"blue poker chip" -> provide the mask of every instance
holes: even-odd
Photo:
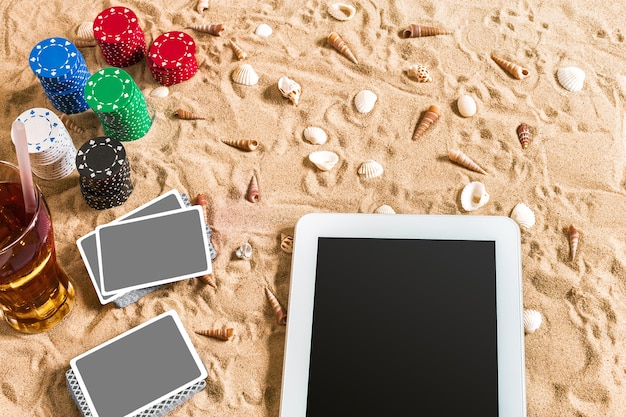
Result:
[[[39,78],[39,81],[44,90],[50,92],[62,92],[70,89],[74,89],[78,88],[83,89],[87,81],[91,75],[87,67],[86,63],[79,65],[79,66],[71,77],[61,81],[57,80],[52,80],[44,78]]]
[[[59,92],[51,92],[44,90],[47,97],[55,109],[66,114],[73,114],[85,112],[90,109],[89,105],[85,99],[81,88],[80,88]]]
[[[51,37],[43,40],[34,46],[30,53],[29,60],[30,67],[37,77],[55,80],[63,80],[71,77],[78,66],[84,59],[81,53],[73,43],[67,39],[59,37]]]

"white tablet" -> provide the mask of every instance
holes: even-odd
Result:
[[[517,223],[503,216],[312,213],[303,216],[295,226],[280,412],[280,417],[316,417],[326,415],[357,415],[361,417],[388,415],[417,415],[436,409],[439,417],[466,415],[509,417],[526,417],[524,347],[520,236]]]

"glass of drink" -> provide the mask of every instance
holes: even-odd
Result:
[[[75,295],[73,283],[58,262],[56,257],[52,223],[48,206],[39,187],[35,186],[36,206],[34,214],[26,214],[18,166],[0,160],[0,311],[7,323],[17,330],[26,333],[37,333],[52,329],[72,310]]]

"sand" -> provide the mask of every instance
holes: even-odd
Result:
[[[290,255],[280,248],[281,234],[291,234],[297,218],[308,212],[372,212],[386,204],[400,214],[509,215],[516,204],[525,203],[537,217],[533,227],[521,230],[524,308],[540,311],[544,320],[539,330],[525,336],[528,416],[621,416],[626,409],[625,280],[626,245],[625,134],[626,47],[621,22],[626,9],[622,4],[585,1],[434,1],[355,2],[356,17],[344,23],[329,16],[327,1],[209,2],[208,9],[198,13],[196,0],[52,1],[40,2],[4,1],[0,6],[3,23],[0,38],[5,53],[0,66],[0,88],[2,97],[0,159],[17,162],[10,136],[10,124],[22,111],[39,106],[54,110],[28,64],[29,51],[38,42],[53,35],[75,40],[77,26],[110,6],[126,5],[138,15],[148,43],[164,32],[181,29],[195,38],[200,69],[192,79],[170,87],[169,97],[155,98],[149,93],[158,86],[144,60],[126,69],[144,93],[154,123],[146,136],[125,144],[136,189],[122,206],[100,211],[90,208],[80,195],[77,171],[62,180],[35,179],[44,192],[52,213],[58,257],[77,288],[76,304],[70,316],[52,331],[35,335],[20,334],[6,325],[0,326],[0,408],[6,416],[81,416],[64,386],[69,359],[171,308],[178,312],[208,370],[207,388],[170,414],[174,416],[278,416],[285,326],[276,322],[264,291],[269,287],[288,311]],[[167,285],[125,308],[99,304],[75,242],[80,237],[174,188],[193,197],[206,193],[217,258],[213,262],[215,289],[194,278]],[[245,50],[260,79],[256,86],[233,84],[230,73],[241,64],[228,43],[232,39]],[[470,181],[483,181],[491,200],[477,211],[467,212],[460,205],[460,191]],[[76,147],[103,131],[93,111],[70,116],[86,132],[70,134]],[[586,74],[582,91],[570,93],[557,82],[556,71],[569,65],[581,68]],[[411,23],[447,28],[452,34],[407,39],[401,33]],[[340,163],[323,173],[307,160],[316,149],[337,152]],[[411,139],[417,123],[432,104],[440,106],[440,117],[419,140]],[[303,86],[297,107],[281,95],[276,82],[286,75]],[[530,76],[521,80],[511,77],[490,58],[493,53],[529,69]],[[449,161],[450,149],[460,149],[485,169],[486,175],[472,172]],[[193,330],[224,325],[234,327],[234,336],[225,342],[193,334]],[[370,114],[357,113],[352,99],[365,88],[379,97]],[[340,34],[360,63],[355,65],[326,42],[332,30]],[[382,176],[367,180],[356,174],[361,163],[371,158],[385,167]],[[82,51],[91,72],[107,66],[98,47],[83,47]],[[582,232],[576,259],[570,260],[566,228],[574,223]],[[455,102],[465,93],[477,102],[477,114],[470,118],[461,117]],[[318,146],[303,139],[304,128],[318,125],[328,134],[328,142]],[[428,67],[433,82],[419,83],[405,72],[414,63]],[[219,37],[186,28],[191,24],[223,23],[226,31]],[[257,139],[261,146],[251,153],[221,143],[230,139]],[[261,200],[252,204],[243,198],[252,175],[258,178]],[[529,125],[531,143],[523,150],[515,132],[522,122]],[[179,120],[173,113],[181,107],[205,115],[206,120]],[[254,247],[251,260],[238,260],[233,252],[246,241]],[[264,39],[253,33],[262,22],[274,29],[272,35]]]

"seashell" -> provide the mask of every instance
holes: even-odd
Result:
[[[257,175],[253,175],[249,183],[245,198],[250,202],[255,203],[259,201],[260,201],[260,196],[258,182],[256,176]]]
[[[396,214],[395,210],[390,206],[385,204],[384,204],[375,209],[374,213],[379,214]]]
[[[237,258],[246,260],[251,258],[253,250],[251,245],[250,244],[246,242],[238,248],[236,249],[235,254]]]
[[[450,160],[473,171],[484,174],[487,174],[487,172],[483,170],[480,166],[465,154],[459,150],[450,150],[448,156]]]
[[[374,160],[366,160],[360,165],[357,171],[359,175],[360,175],[367,179],[378,177],[382,174],[384,170],[381,164]]]
[[[201,32],[207,33],[216,36],[221,36],[224,30],[224,24],[195,24],[188,26],[188,28]]]
[[[464,117],[470,117],[476,114],[477,108],[476,102],[471,96],[467,95],[462,95],[457,101],[457,107],[460,114]]]
[[[232,79],[235,83],[243,85],[250,86],[257,84],[259,80],[259,77],[254,70],[250,64],[242,64],[232,72]]]
[[[464,210],[468,211],[473,211],[483,206],[488,202],[490,197],[483,183],[476,181],[474,181],[467,184],[463,189],[461,193],[461,204]]]
[[[580,230],[571,223],[568,227],[568,236],[570,248],[569,261],[573,261],[577,253],[578,246],[580,235]]]
[[[407,73],[414,78],[419,82],[431,82],[432,78],[430,75],[429,71],[425,66],[418,64],[412,65],[407,68]]]
[[[358,62],[356,58],[345,42],[340,36],[340,35],[335,32],[331,32],[328,36],[327,40],[329,44],[330,44],[338,51],[349,59],[354,63],[358,65]]]
[[[416,126],[412,139],[417,140],[435,121],[439,118],[440,112],[440,107],[437,105],[431,105]]]
[[[74,121],[70,119],[68,115],[64,113],[61,113],[59,117],[62,122],[67,129],[76,133],[83,134],[85,131],[81,126],[77,125]]]
[[[98,44],[97,43],[95,39],[88,40],[82,39],[74,39],[73,42],[75,46],[80,48],[85,47],[94,47]]]
[[[238,45],[233,41],[229,39],[229,42],[238,59],[241,60],[247,58],[247,53]]]
[[[332,3],[328,9],[328,13],[334,18],[341,21],[346,21],[352,19],[356,13],[356,8],[350,4],[342,3]]]
[[[233,140],[224,139],[222,142],[229,145],[243,150],[250,151],[254,151],[259,145],[259,141],[252,139],[247,140],[245,139],[231,139]]]
[[[403,33],[405,38],[410,38],[430,36],[445,34],[452,34],[453,32],[442,28],[431,26],[414,24],[410,24],[407,28]]]
[[[541,326],[542,322],[542,316],[540,312],[536,310],[528,309],[524,309],[523,314],[523,325],[525,333],[530,334],[528,333],[533,333]]]
[[[518,126],[517,131],[518,138],[520,143],[522,147],[522,149],[526,149],[528,147],[530,140],[530,131],[528,126],[524,123],[523,123]]]
[[[506,71],[516,79],[520,80],[529,76],[530,74],[529,70],[526,69],[517,64],[513,63],[509,61],[493,55],[491,57],[500,67]]]
[[[256,28],[255,33],[257,35],[263,37],[269,37],[273,32],[272,28],[268,25],[264,23],[262,23]]]
[[[76,33],[77,38],[82,40],[89,41],[95,40],[95,38],[93,28],[93,22],[85,21],[87,22],[82,22],[78,27]]]
[[[203,214],[204,216],[205,224],[208,225],[210,224],[209,217],[209,213],[208,202],[206,194],[202,193],[200,193],[196,196],[195,203],[195,204],[199,205],[202,209]]]
[[[524,203],[518,203],[513,209],[510,216],[519,226],[526,228],[532,227],[535,223],[535,216],[531,209]]]
[[[316,151],[309,154],[309,160],[321,170],[324,171],[328,171],[332,169],[337,163],[339,159],[338,155],[331,151],[325,151]]]
[[[209,337],[220,339],[226,341],[232,337],[234,333],[234,328],[228,328],[224,327],[219,329],[211,329],[195,331],[197,334]]]
[[[200,13],[204,12],[204,10],[208,9],[209,5],[209,0],[199,0],[198,4],[197,5],[196,10]]]
[[[287,320],[287,313],[280,304],[278,300],[274,294],[266,286],[265,290],[268,300],[269,300],[275,315],[276,319],[279,324],[286,324]]]
[[[203,281],[203,283],[212,287],[216,289],[218,287],[217,286],[214,279],[212,274],[206,274],[199,277],[199,279]]]
[[[377,95],[373,92],[369,90],[362,90],[354,97],[354,103],[357,110],[362,114],[366,114],[372,111],[374,107],[377,100]]]
[[[585,72],[581,69],[577,67],[565,67],[557,70],[557,78],[561,86],[567,90],[571,92],[577,92],[582,90],[584,84],[585,76]]]
[[[281,234],[281,241],[280,245],[281,249],[287,253],[292,253],[293,251],[293,236],[282,233]]]
[[[206,118],[196,113],[183,109],[177,109],[174,114],[180,119],[185,120],[197,120],[204,119]]]
[[[286,76],[284,76],[279,79],[278,84],[278,88],[281,93],[284,97],[289,98],[292,103],[297,106],[299,101],[302,90],[300,85],[296,82]]]
[[[166,86],[160,86],[153,89],[149,94],[153,97],[166,98],[169,94],[169,88]]]
[[[313,144],[320,145],[326,143],[327,139],[327,135],[324,130],[318,127],[312,126],[305,128],[303,134],[305,139],[309,142]]]

